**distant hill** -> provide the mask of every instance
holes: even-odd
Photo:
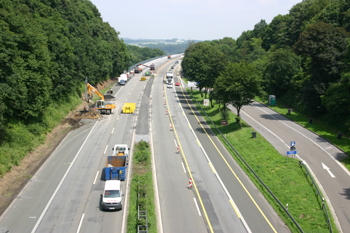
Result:
[[[180,39],[176,38],[170,39],[142,39],[144,38],[137,39],[123,38],[124,42],[128,45],[132,45],[142,47],[147,47],[151,49],[159,49],[163,51],[167,54],[172,54],[183,53],[189,45],[191,43],[199,42],[199,40],[192,41],[188,40]]]

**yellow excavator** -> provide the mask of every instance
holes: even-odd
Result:
[[[92,98],[92,94],[91,93],[92,91],[97,94],[97,95],[101,97],[101,100],[97,100],[96,103],[96,110],[97,108],[100,113],[106,113],[107,115],[111,114],[113,109],[115,109],[115,104],[105,102],[104,95],[103,95],[94,87],[88,83],[87,84],[87,90],[90,98]]]

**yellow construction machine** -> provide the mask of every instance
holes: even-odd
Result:
[[[94,87],[88,83],[87,84],[87,90],[90,98],[92,98],[92,94],[91,93],[92,91],[97,94],[97,95],[101,97],[101,100],[97,100],[96,103],[96,109],[101,113],[111,114],[113,109],[115,109],[115,104],[105,102],[104,95],[103,95]]]

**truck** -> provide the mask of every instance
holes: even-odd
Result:
[[[91,84],[87,83],[87,91],[90,98],[91,100],[93,96],[91,92],[93,92],[100,96],[101,100],[97,100],[96,102],[96,106],[97,110],[101,113],[111,114],[113,109],[115,109],[115,104],[111,103],[109,103],[105,102],[105,100],[104,95],[103,95],[94,87]]]
[[[171,55],[168,55],[168,59],[171,59]]]
[[[104,167],[105,176],[105,180],[121,180],[121,181],[125,180],[126,176],[127,160],[128,159],[127,156],[108,156],[106,162],[105,169]]]
[[[127,74],[124,73],[123,75],[122,73],[118,79],[118,82],[121,86],[121,81],[123,80],[125,85],[125,83],[126,83],[128,78]]]
[[[150,70],[153,71],[151,70],[155,70],[155,64],[152,63],[150,66]]]
[[[114,156],[127,156],[127,157],[129,156],[129,152],[130,148],[128,148],[127,144],[115,144],[113,148],[112,149],[113,153],[111,154]]]

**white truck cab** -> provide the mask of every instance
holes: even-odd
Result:
[[[102,209],[105,210],[121,210],[122,208],[122,196],[124,196],[124,194],[122,194],[121,184],[120,180],[107,180],[105,183],[105,187],[102,196]]]

